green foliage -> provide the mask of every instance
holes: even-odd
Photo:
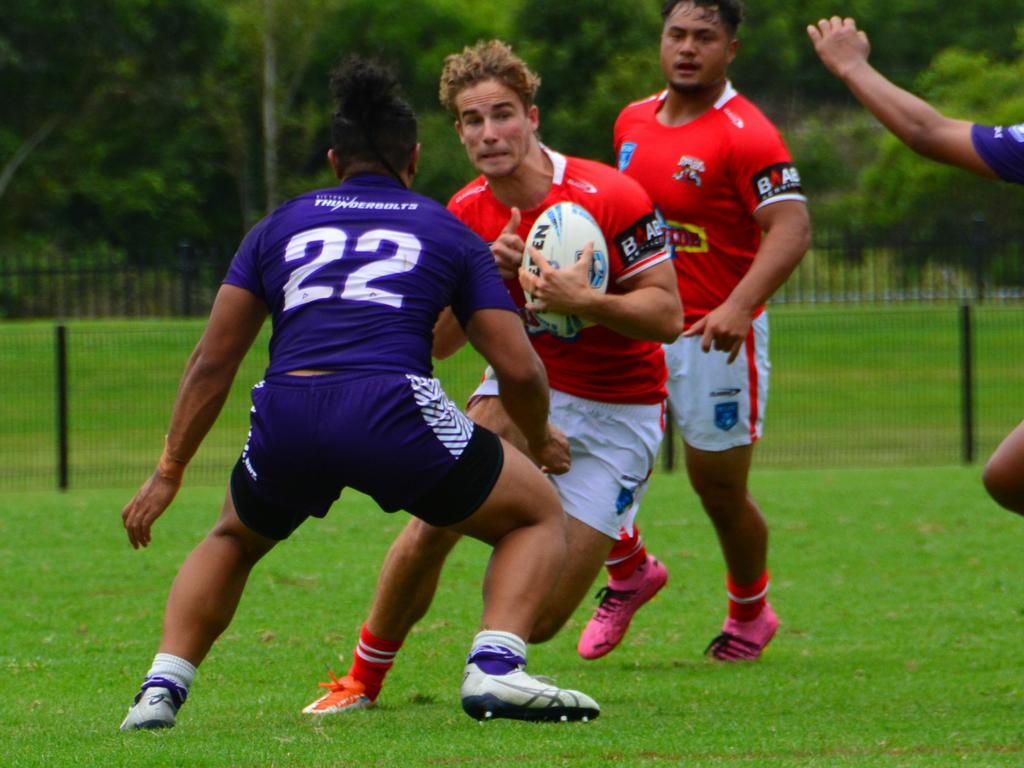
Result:
[[[863,109],[855,109],[845,117],[841,111],[823,133],[795,142],[794,152],[803,164],[802,150],[810,155],[809,179],[818,183],[830,169],[836,181],[831,195],[817,201],[812,190],[812,203],[818,224],[854,226],[881,232],[911,229],[922,239],[956,238],[974,228],[990,243],[1020,240],[1020,222],[1024,217],[1024,198],[1004,185],[919,157],[876,123]],[[1024,77],[1024,55],[1009,60],[956,48],[941,52],[911,88],[946,115],[985,124],[1002,125],[1017,123],[1024,117],[1024,99],[1018,85]],[[920,253],[919,260],[932,259],[932,254]],[[857,136],[852,147],[843,138]]]
[[[559,151],[607,161],[612,161],[612,126],[619,111],[628,102],[645,96],[661,87],[657,51],[661,25],[657,7],[652,3],[639,5],[605,0],[596,3],[585,0],[570,0],[554,3],[543,0],[523,0],[516,18],[517,36],[516,50],[541,77],[542,83],[536,100],[541,113],[541,131],[546,141]]]
[[[317,129],[305,136],[305,143],[294,142],[302,149],[304,161],[296,158],[293,166],[303,171],[296,181],[307,181],[309,174],[318,174],[318,179],[332,183],[337,182],[321,171],[325,162],[323,154],[329,145],[329,116],[333,111],[327,86],[329,73],[351,53],[372,56],[393,66],[419,119],[423,151],[419,176],[415,183],[416,190],[444,201],[474,174],[454,134],[451,117],[440,107],[438,100],[438,79],[445,56],[461,49],[466,43],[485,36],[487,28],[479,15],[459,11],[455,3],[391,0],[352,0],[336,4],[331,14],[321,20],[323,27],[334,32],[312,54],[309,67],[298,93],[319,117]]]
[[[0,209],[0,236],[10,238],[20,231],[38,229],[69,245],[101,240],[121,245],[173,240],[178,237],[209,237],[217,220],[202,214],[205,193],[217,188],[217,173],[196,93],[204,62],[201,52],[219,47],[223,28],[216,4],[206,0],[148,3],[131,0],[106,0],[86,6],[75,2],[14,3],[5,15],[7,64],[0,69],[0,89],[6,96],[0,143],[7,149],[28,144],[50,120],[54,126],[16,172]]]
[[[350,52],[375,54],[395,66],[421,118],[424,153],[417,190],[444,200],[473,174],[437,101],[437,78],[444,56],[480,39],[503,37],[539,72],[543,137],[559,150],[611,162],[611,125],[623,104],[658,90],[662,81],[658,66],[659,2],[499,0],[273,0],[274,18],[268,29],[265,0],[97,0],[24,1],[5,5],[0,33],[0,88],[6,104],[0,116],[0,244],[9,249],[45,241],[69,251],[102,243],[120,250],[172,244],[183,238],[232,244],[267,210],[262,113],[264,44],[274,43],[278,75],[271,95],[278,121],[278,199],[334,182],[324,163],[331,109],[327,85],[330,70]],[[873,41],[872,62],[899,84],[914,88],[952,113],[972,119],[1015,124],[1023,115],[1020,7],[1008,0],[985,0],[951,5],[935,0],[850,0],[839,9],[831,0],[788,0],[776,3],[749,3],[731,79],[780,125],[804,174],[815,220],[821,225],[844,224],[879,230],[908,225],[938,232],[954,217],[974,214],[1001,225],[1021,217],[1016,200],[1007,212],[1005,189],[920,160],[885,136],[818,61],[804,31],[806,24],[837,11],[855,16]],[[1005,226],[992,236],[1010,236]]]

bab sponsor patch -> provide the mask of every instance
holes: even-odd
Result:
[[[778,163],[767,167],[758,172],[753,178],[754,191],[759,204],[776,197],[784,195],[801,193],[801,182],[798,170],[790,163]]]

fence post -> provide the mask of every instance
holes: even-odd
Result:
[[[663,469],[668,472],[673,471],[675,464],[675,452],[673,416],[669,404],[666,402],[664,411],[665,427],[662,444],[662,455]]]
[[[961,304],[960,313],[961,380],[962,404],[962,457],[965,464],[973,463],[975,455],[973,371],[973,352],[972,309],[969,301],[965,301]]]
[[[59,490],[66,490],[68,486],[68,459],[69,455],[68,434],[67,357],[67,342],[66,325],[58,324],[55,329],[56,367],[56,396],[57,454],[57,482]]]
[[[182,295],[181,306],[182,316],[191,318],[192,310],[192,303],[191,299],[194,267],[193,250],[191,242],[183,239],[178,242],[179,263],[181,274],[181,287]]]
[[[971,247],[973,251],[971,263],[974,269],[975,299],[979,304],[983,301],[985,293],[985,283],[989,253],[989,244],[988,231],[984,215],[977,211],[972,214],[971,239]]]

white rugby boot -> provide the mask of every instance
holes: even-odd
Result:
[[[175,727],[176,714],[187,696],[187,690],[168,680],[161,679],[167,686],[147,684],[153,681],[148,681],[136,696],[133,703],[120,727],[120,731],[163,729]]]
[[[578,691],[559,688],[529,675],[521,668],[503,675],[488,675],[474,663],[467,663],[461,688],[462,706],[467,714],[478,720],[502,718],[536,721],[580,721],[585,722],[595,719],[600,714],[600,707],[590,696]]]

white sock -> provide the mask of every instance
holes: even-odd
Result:
[[[157,653],[146,677],[159,676],[173,681],[188,690],[192,685],[196,672],[196,667],[186,660],[171,654],[163,653]]]

